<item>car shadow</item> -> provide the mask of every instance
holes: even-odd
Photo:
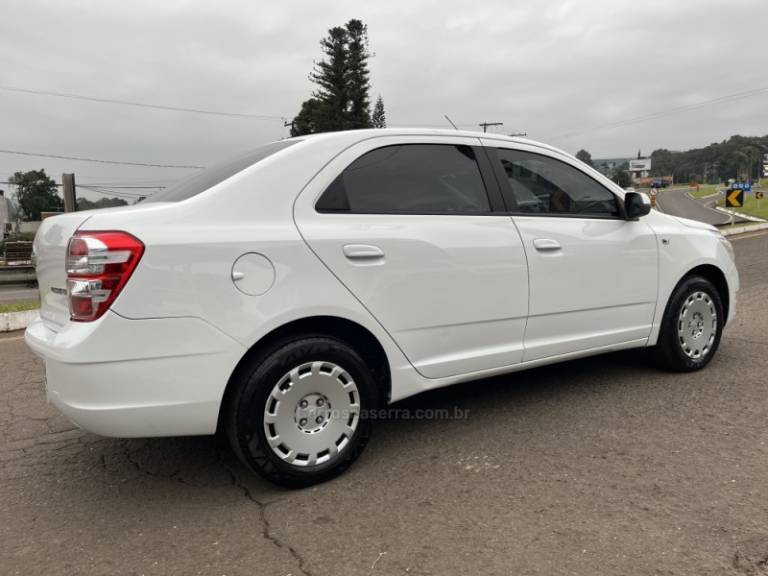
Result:
[[[460,427],[467,418],[481,418],[502,407],[514,417],[516,411],[522,413],[537,405],[568,402],[570,394],[587,394],[594,391],[643,384],[642,372],[658,373],[639,351],[626,351],[586,358],[470,382],[426,392],[391,405],[377,419],[374,436],[368,450],[391,463],[398,459],[398,441],[415,433],[427,433],[434,426]],[[127,467],[149,479],[177,482],[192,486],[208,486],[222,483],[235,486],[264,501],[278,497],[285,491],[265,481],[245,468],[234,455],[222,435],[205,437],[163,438],[127,440],[103,440],[111,445],[111,453],[106,458],[106,467],[112,463],[123,468]],[[366,457],[355,466],[366,466]]]

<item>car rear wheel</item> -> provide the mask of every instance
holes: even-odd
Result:
[[[360,355],[344,342],[323,336],[310,336],[290,341],[253,360],[240,376],[228,406],[227,431],[233,449],[245,465],[275,483],[291,487],[306,486],[332,478],[346,469],[363,451],[370,435],[370,423],[366,413],[374,407],[377,397],[375,380]]]
[[[714,285],[707,279],[699,276],[692,276],[680,283],[671,296],[663,320],[658,343],[654,350],[655,359],[663,368],[680,372],[694,371],[703,368],[712,358],[718,348],[725,319],[722,302],[718,292]]]

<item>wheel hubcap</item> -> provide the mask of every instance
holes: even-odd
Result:
[[[307,433],[313,433],[318,432],[326,426],[330,419],[332,413],[330,403],[323,394],[315,393],[309,393],[296,406],[294,419],[300,430]]]
[[[710,296],[706,292],[696,291],[686,299],[681,308],[678,321],[678,336],[681,348],[688,358],[699,359],[708,355],[714,342],[717,331],[717,317],[715,305]]]
[[[315,361],[297,366],[284,375],[273,388],[267,400],[264,415],[264,428],[268,443],[275,454],[283,460],[296,466],[310,466],[324,463],[336,457],[350,441],[358,425],[360,410],[360,402],[358,388],[351,376],[341,367],[331,362]]]

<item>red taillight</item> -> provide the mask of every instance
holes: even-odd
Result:
[[[144,244],[136,238],[128,233],[116,231],[99,231],[95,232],[77,232],[69,241],[66,260],[67,286],[71,321],[91,321],[100,317],[111,305],[129,279],[144,251]]]

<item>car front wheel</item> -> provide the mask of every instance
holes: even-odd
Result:
[[[678,285],[670,298],[662,323],[661,333],[653,355],[661,366],[672,371],[685,372],[701,369],[710,361],[718,348],[725,319],[721,298],[715,286],[708,279],[698,276],[688,277]]]
[[[275,483],[291,487],[306,486],[332,478],[346,469],[363,452],[370,434],[370,422],[365,413],[373,408],[377,398],[375,381],[364,361],[354,349],[339,340],[321,336],[310,336],[291,341],[252,361],[251,365],[243,371],[229,406],[227,432],[233,449],[245,465]]]

